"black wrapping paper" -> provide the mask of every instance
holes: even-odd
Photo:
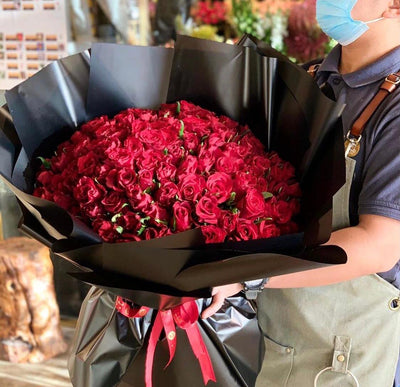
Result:
[[[75,264],[77,269],[76,277],[113,293],[125,296],[150,307],[169,307],[192,297],[203,297],[212,286],[265,276],[272,276],[346,262],[345,252],[337,246],[318,246],[328,239],[331,231],[330,216],[333,195],[344,182],[344,162],[340,123],[341,107],[324,96],[306,72],[253,40],[243,41],[241,47],[180,36],[174,49],[101,44],[93,45],[90,60],[87,52],[57,61],[8,92],[6,96],[10,111],[14,118],[15,128],[3,128],[0,140],[0,173],[18,198],[24,213],[23,230],[49,246],[54,254]],[[78,126],[89,118],[101,114],[113,114],[128,107],[156,107],[163,102],[171,102],[185,99],[249,125],[268,149],[274,149],[296,166],[303,193],[300,221],[302,233],[270,239],[205,246],[200,230],[194,230],[150,241],[115,244],[102,243],[90,229],[55,204],[30,195],[38,155],[46,157],[51,155],[57,144],[69,137]]]
[[[74,386],[118,387],[144,387],[144,367],[146,355],[146,341],[150,332],[152,313],[141,319],[128,319],[114,310],[114,297],[100,289],[92,288],[82,306],[72,347],[68,366]],[[230,297],[225,302],[221,310],[213,316],[205,320],[199,319],[197,324],[203,339],[208,349],[215,373],[217,382],[209,382],[208,386],[231,387],[242,387],[253,386],[263,358],[263,339],[258,327],[255,309],[249,302],[241,297]],[[177,350],[173,361],[164,371],[163,367],[168,363],[168,347],[165,337],[158,342],[155,354],[155,366],[153,370],[153,386],[187,386],[200,387],[204,386],[199,365],[192,351],[184,330],[177,328]],[[210,303],[210,298],[196,301],[200,310]]]

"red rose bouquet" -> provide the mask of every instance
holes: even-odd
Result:
[[[200,368],[205,379],[213,379],[212,368],[219,386],[253,386],[262,354],[262,341],[254,311],[248,301],[241,297],[228,301],[220,315],[204,321],[198,318],[198,311],[206,305],[212,286],[310,269],[326,265],[346,262],[345,254],[335,246],[319,246],[330,234],[328,218],[333,195],[344,181],[344,169],[339,152],[343,152],[342,139],[335,127],[342,108],[325,98],[305,72],[255,41],[240,41],[248,47],[226,45],[197,39],[179,38],[174,49],[97,44],[91,50],[53,63],[5,95],[15,124],[0,122],[0,173],[18,198],[24,216],[21,227],[25,232],[49,246],[54,256],[72,263],[79,270],[71,275],[94,286],[82,308],[73,345],[69,368],[75,385],[141,385],[152,377],[162,385],[203,385]],[[299,231],[289,218],[299,210]],[[299,185],[293,181],[295,167],[302,193],[299,207]],[[164,372],[163,367],[176,350],[174,360]],[[193,355],[192,348],[200,362],[188,361]],[[39,168],[38,186],[33,185]],[[152,370],[152,358],[159,365]],[[117,295],[134,302],[122,301]]]
[[[218,117],[210,111],[185,101],[174,104],[164,104],[158,110],[140,109],[128,109],[109,119],[103,116],[86,123],[72,135],[71,139],[60,144],[52,158],[42,159],[42,166],[37,175],[38,186],[32,195],[54,202],[92,227],[105,242],[126,242],[152,239],[200,227],[207,243],[221,243],[227,240],[238,241],[272,237],[297,231],[297,226],[291,219],[299,210],[300,189],[292,166],[280,159],[276,152],[265,153],[263,145],[251,132],[247,126],[242,126],[225,116]],[[198,331],[193,324],[198,318],[198,308],[192,301],[172,309],[172,313],[184,314],[179,318],[173,318],[171,312],[160,312],[157,316],[151,333],[146,364],[146,386],[152,386],[152,365],[156,343],[162,328],[170,333],[175,331],[174,325],[193,325],[187,332],[193,350],[200,362],[205,383],[215,378],[207,350]],[[128,318],[143,317],[150,309],[145,307],[133,308],[119,296],[116,302],[117,309]],[[170,340],[175,342],[175,332]]]
[[[298,231],[292,217],[299,212],[300,187],[295,180],[295,170],[290,164],[280,159],[276,152],[265,153],[263,145],[246,126],[242,126],[225,116],[218,117],[213,113],[185,101],[181,101],[176,104],[163,104],[159,110],[129,109],[118,114],[110,120],[105,115],[87,123],[74,133],[70,140],[59,145],[55,155],[49,159],[42,159],[43,164],[37,176],[38,186],[34,191],[34,195],[54,202],[92,227],[105,242],[119,242],[147,240],[200,227],[207,243],[219,243],[229,240],[246,240],[273,237]]]

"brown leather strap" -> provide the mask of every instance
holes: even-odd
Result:
[[[366,125],[373,114],[379,106],[388,95],[393,92],[400,83],[400,72],[396,72],[398,73],[393,73],[387,76],[384,81],[381,85],[378,92],[372,99],[354,123],[347,136],[349,139],[349,136],[358,139],[360,138]],[[307,71],[314,78],[321,64],[314,64],[309,67]]]
[[[382,102],[388,95],[394,91],[400,82],[400,72],[389,75],[381,85],[378,92],[372,99],[354,123],[350,131],[350,135],[354,137],[360,137],[367,123],[373,114]]]

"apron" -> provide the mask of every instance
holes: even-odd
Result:
[[[399,354],[400,336],[400,291],[392,285],[377,275],[373,274],[336,284],[319,287],[288,289],[265,289],[258,297],[258,312],[259,324],[264,334],[266,351],[261,371],[256,382],[256,387],[392,387]],[[356,160],[346,157],[346,183],[335,196],[333,202],[333,229],[346,227],[349,223],[348,211],[350,189]]]

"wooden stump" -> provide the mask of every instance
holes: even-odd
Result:
[[[22,237],[16,237],[0,241],[0,359],[15,362],[39,362],[67,351],[67,346],[62,335],[59,323],[59,311],[55,295],[53,280],[53,268],[48,248],[33,239]]]

